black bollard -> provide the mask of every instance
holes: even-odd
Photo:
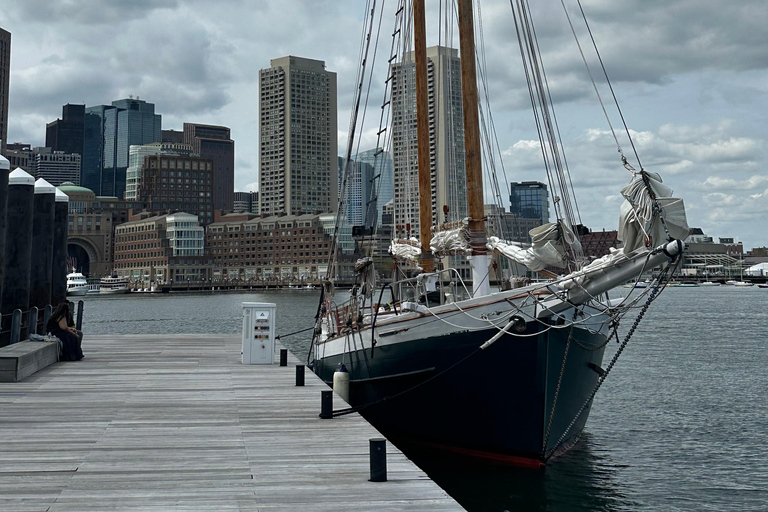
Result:
[[[43,330],[41,334],[46,334],[48,333],[47,328],[47,324],[52,314],[52,307],[49,303],[45,308],[43,312],[43,316],[42,321]]]
[[[77,304],[76,323],[76,330],[80,331],[82,330],[83,314],[84,301],[83,300],[79,300]]]
[[[11,317],[10,336],[10,344],[18,343],[20,340],[20,335],[22,324],[22,312],[19,308],[13,311],[12,315],[8,315]]]
[[[305,366],[303,365],[296,365],[296,386],[304,386],[305,384]]]
[[[370,482],[383,482],[387,481],[386,443],[386,439],[382,438],[373,438],[369,440],[370,462]]]
[[[32,227],[34,200],[34,178],[21,169],[16,169],[9,176],[7,209],[6,218],[7,224],[5,242],[5,272],[3,278],[2,304],[0,310],[3,315],[9,315],[16,309],[22,310],[22,316],[20,339],[26,339],[26,326],[25,322],[29,306],[30,266],[32,243]],[[0,340],[0,346],[8,345],[10,341],[5,333]],[[7,332],[10,326],[3,325],[3,331]],[[11,316],[5,316],[3,320],[8,321]]]
[[[328,390],[326,391],[321,391],[321,409],[320,418],[325,419],[331,419],[333,416],[333,390]]]
[[[39,311],[37,307],[31,306],[29,313],[29,334],[38,334],[38,315]]]
[[[56,188],[40,177],[35,183],[31,260],[30,267],[30,285],[29,304],[40,309],[51,303],[51,290],[53,255],[53,238],[55,199]],[[30,333],[34,327],[30,325]]]
[[[0,154],[0,242],[5,245],[6,223],[6,209],[8,194],[8,179],[10,171],[10,162]],[[4,250],[0,250],[0,297],[2,294],[3,279],[5,264],[5,259]]]
[[[67,259],[68,217],[68,206],[69,196],[57,188],[55,196],[53,237],[53,261],[51,279],[51,304],[55,306],[66,300]]]
[[[287,349],[280,349],[279,362],[279,366],[287,366],[287,353],[288,353]]]

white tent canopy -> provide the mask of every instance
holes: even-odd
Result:
[[[744,272],[745,275],[754,276],[768,276],[768,262],[763,262],[750,267],[745,269]]]

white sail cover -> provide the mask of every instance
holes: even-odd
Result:
[[[530,231],[532,246],[524,249],[521,243],[504,241],[496,237],[490,237],[487,243],[488,249],[497,251],[506,257],[526,266],[533,271],[542,270],[548,266],[553,266],[561,268],[565,266],[565,253],[562,245],[559,240],[557,223],[548,223]]]
[[[414,262],[418,262],[421,252],[420,245],[417,239],[413,237],[407,240],[400,239],[398,240],[392,240],[389,249],[389,253],[394,257],[400,259]]]
[[[653,202],[649,195],[641,174],[636,172],[631,182],[620,191],[626,200],[621,206],[618,239],[624,243],[623,249],[624,253],[628,254],[646,245],[646,237],[650,237],[649,245],[654,246],[666,240],[667,236],[660,218],[654,215]],[[672,189],[662,184],[661,176],[654,173],[646,173],[651,187],[655,193],[660,209],[660,215],[664,218],[671,237],[675,239],[685,239],[689,231],[683,200],[671,197],[673,193]]]
[[[448,229],[432,229],[432,236],[430,244],[430,248],[433,253],[438,256],[459,255],[472,255],[472,250],[470,244],[469,234],[466,221],[456,222],[456,227]]]

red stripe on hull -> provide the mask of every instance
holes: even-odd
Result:
[[[544,467],[545,463],[539,459],[521,456],[515,456],[496,453],[452,446],[435,443],[420,441],[409,441],[404,443],[428,449],[452,453],[478,460],[506,466],[520,467],[534,469],[540,469]]]

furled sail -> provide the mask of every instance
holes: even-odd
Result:
[[[472,254],[468,226],[468,220],[457,221],[438,227],[432,227],[432,237],[430,243],[430,248],[435,255],[439,257],[451,255],[468,255]]]
[[[389,252],[394,258],[412,262],[418,262],[421,252],[421,247],[419,241],[415,238],[407,239],[396,239],[391,241],[389,249]]]
[[[563,222],[545,224],[529,231],[532,242],[531,247],[524,249],[521,243],[503,241],[496,237],[490,237],[487,247],[492,250],[497,251],[506,257],[524,265],[532,271],[539,271],[548,266],[564,268],[567,264],[564,242],[575,248],[581,247],[578,237]]]
[[[672,198],[673,190],[662,183],[662,179],[658,174],[643,171],[635,173],[631,182],[620,191],[625,198],[625,202],[621,205],[618,233],[618,239],[624,243],[623,250],[624,254],[628,254],[642,247],[658,245],[669,237],[676,239],[686,239],[689,230],[682,198]],[[654,201],[649,195],[648,186],[652,189],[659,207],[658,216],[654,211]],[[665,223],[668,232],[664,228]]]

